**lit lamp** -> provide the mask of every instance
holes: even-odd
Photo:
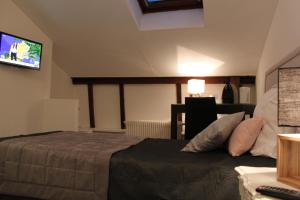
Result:
[[[205,80],[193,79],[189,80],[188,81],[188,93],[189,93],[191,97],[200,97],[201,95],[201,94],[205,92]]]

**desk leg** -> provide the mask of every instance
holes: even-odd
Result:
[[[172,105],[171,110],[171,139],[177,139],[177,125],[178,117],[177,113]]]

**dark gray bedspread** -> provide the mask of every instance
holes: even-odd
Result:
[[[237,174],[234,170],[234,167],[243,165],[250,166],[257,166],[274,167],[276,163],[274,159],[259,157],[254,157],[249,154],[236,158],[230,157],[225,150],[219,150],[202,153],[188,153],[180,151],[186,142],[182,141],[154,139],[146,139],[140,143],[125,150],[115,153],[112,157],[110,163],[110,170],[108,200],[203,200],[231,200],[240,199],[238,188],[238,181]]]

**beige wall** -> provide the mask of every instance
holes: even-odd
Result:
[[[200,28],[189,28],[149,31],[139,31],[132,16],[125,0],[43,0],[13,0],[22,9],[55,41],[54,52],[55,61],[71,76],[97,76],[101,77],[124,76],[194,76],[255,75],[259,61],[278,0],[204,0],[204,12],[205,26]],[[83,53],[80,49],[87,48],[89,53]],[[167,20],[174,21],[174,17]]]
[[[76,97],[79,101],[79,129],[82,130],[89,129],[90,125],[89,116],[88,99],[88,93],[87,86],[85,85],[75,85],[74,87],[75,89]]]
[[[120,127],[120,116],[119,89],[118,85],[95,85],[94,88],[94,98],[95,120],[95,124],[98,130],[117,129],[121,128]]]
[[[62,70],[60,66],[58,66],[53,60],[52,65],[51,85],[51,98],[68,98],[66,99],[72,98],[76,98],[76,89],[72,83],[70,76],[65,72]]]
[[[45,100],[44,103],[43,115],[44,117],[44,126],[51,130],[56,130],[77,131],[79,128],[79,114],[80,106],[79,108],[78,88],[72,84],[72,81],[69,75],[62,70],[60,66],[58,66],[53,60],[52,64],[51,83],[51,99]]]
[[[265,45],[262,55],[257,73],[257,97],[258,101],[260,100],[262,95],[264,91],[265,73],[269,69],[276,64],[290,53],[300,45],[300,28],[299,24],[300,14],[299,10],[300,6],[300,0],[279,0],[279,2],[274,17]]]
[[[55,131],[59,130],[68,131],[78,131],[79,126],[78,125],[78,100],[76,99],[47,99],[43,101],[43,108],[42,112],[43,120],[43,127],[49,131]]]
[[[171,120],[171,104],[176,103],[176,88],[174,84],[157,84],[149,85],[138,84],[136,85],[125,85],[124,90],[126,120]],[[119,95],[119,89],[118,85],[94,85],[94,98],[95,120],[96,130],[115,130],[120,129],[120,118]],[[87,86],[83,85],[75,85],[75,95],[79,100],[79,129],[84,130],[89,129],[89,115]],[[222,91],[225,84],[207,84],[205,95],[215,95],[217,103],[221,103]],[[182,102],[184,102],[184,97],[188,97],[187,88],[187,84],[182,84]],[[255,86],[251,86],[251,103],[255,103]]]
[[[0,5],[0,26],[2,31],[20,36],[26,38],[41,42],[43,43],[43,57],[40,71],[29,70],[12,67],[2,64],[0,64],[0,91],[1,95],[0,106],[0,136],[8,136],[23,133],[23,134],[35,132],[45,131],[42,126],[42,100],[50,97],[50,83],[52,54],[52,41],[10,0],[1,0]]]
[[[176,103],[176,89],[175,85],[162,84],[162,85],[159,84],[155,85],[126,85],[124,90],[125,96],[126,120],[170,120],[171,106],[172,103]]]
[[[43,52],[42,67],[40,71],[35,71],[16,68],[0,64],[0,90],[1,94],[0,115],[0,136],[16,135],[15,134],[47,131],[52,128],[47,125],[47,121],[43,121],[44,105],[43,100],[51,98],[71,98],[79,100],[79,129],[85,129],[89,127],[89,117],[88,106],[87,87],[82,85],[76,86],[72,85],[69,75],[64,72],[55,62],[52,62],[52,40],[45,34],[10,0],[1,0],[0,5],[0,23],[1,31],[10,33],[41,42],[44,44]],[[126,114],[127,120],[148,119],[166,120],[170,119],[170,104],[176,103],[176,93],[174,85],[125,85],[125,96]],[[119,101],[118,86],[107,85],[105,86],[96,86],[94,91],[95,95],[95,106],[96,128],[103,129],[116,129],[120,128],[119,109]],[[216,95],[220,99],[221,93],[222,85],[207,85],[207,93]],[[183,86],[183,94],[186,95],[185,86]]]
[[[125,96],[125,108],[126,120],[170,120],[171,109],[171,104],[176,103],[176,88],[174,84],[161,84],[145,85],[142,84],[138,85],[125,85],[124,90]],[[120,113],[119,90],[118,85],[94,85],[94,109],[96,130],[120,130]],[[88,100],[87,85],[72,85],[70,76],[63,71],[63,70],[53,62],[52,79],[51,98],[71,98],[79,100],[79,130],[86,130],[90,129]],[[214,95],[216,98],[217,103],[221,103],[222,91],[225,84],[206,84],[206,90],[204,96]],[[184,104],[184,98],[188,96],[187,88],[187,84],[182,84],[182,101]],[[254,86],[249,85],[251,88],[251,104],[256,102]]]

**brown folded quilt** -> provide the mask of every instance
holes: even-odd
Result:
[[[50,134],[30,137],[23,137],[6,140],[0,142],[0,193],[5,194],[55,200],[103,200],[107,199],[108,178],[109,168],[109,161],[112,153],[126,148],[141,141],[141,138],[131,137],[121,134],[99,133],[65,132],[59,132]]]

